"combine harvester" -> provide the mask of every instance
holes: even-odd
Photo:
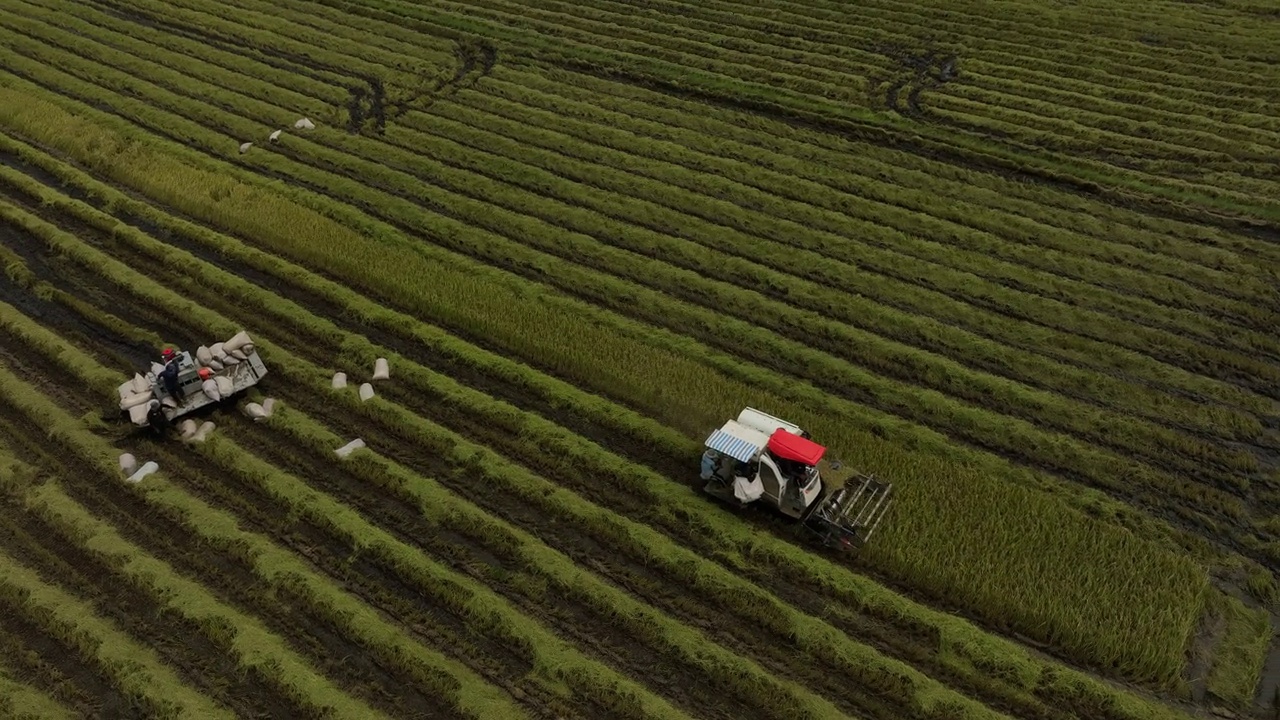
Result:
[[[810,440],[808,435],[795,425],[749,407],[741,412],[736,420],[729,420],[707,438],[701,466],[701,479],[706,481],[705,492],[739,509],[760,500],[817,534],[825,546],[843,549],[866,543],[889,508],[892,485],[877,478],[841,468],[841,464],[824,459],[826,448]]]
[[[206,347],[198,347],[194,358],[190,352],[172,353],[165,364],[153,363],[150,372],[138,375],[118,387],[121,411],[128,414],[134,425],[150,428],[161,434],[178,419],[237,394],[255,385],[268,373],[247,332],[241,331],[229,340]],[[176,367],[176,374],[167,378],[165,371],[167,367]],[[174,396],[170,389],[177,389],[178,397]]]

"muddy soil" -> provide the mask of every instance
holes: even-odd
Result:
[[[117,626],[156,650],[161,658],[188,684],[199,689],[242,718],[275,718],[299,711],[265,681],[256,668],[242,669],[233,658],[230,646],[214,644],[198,624],[162,606],[156,598],[119,579],[116,569],[70,542],[14,501],[6,499],[0,527],[0,544],[12,555],[46,579],[55,579],[62,587],[93,606],[98,616],[112,619]]]

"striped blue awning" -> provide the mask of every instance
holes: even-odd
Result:
[[[722,429],[717,429],[707,438],[705,446],[743,462],[748,462],[764,446],[726,432]]]

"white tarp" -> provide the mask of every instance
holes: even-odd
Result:
[[[757,478],[750,480],[742,476],[738,476],[734,478],[733,489],[735,497],[741,502],[746,503],[751,502],[761,497],[764,491],[763,483]]]

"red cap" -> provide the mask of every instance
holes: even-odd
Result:
[[[175,351],[171,348],[165,348],[162,352],[162,357],[167,358],[173,357],[175,355]]]

